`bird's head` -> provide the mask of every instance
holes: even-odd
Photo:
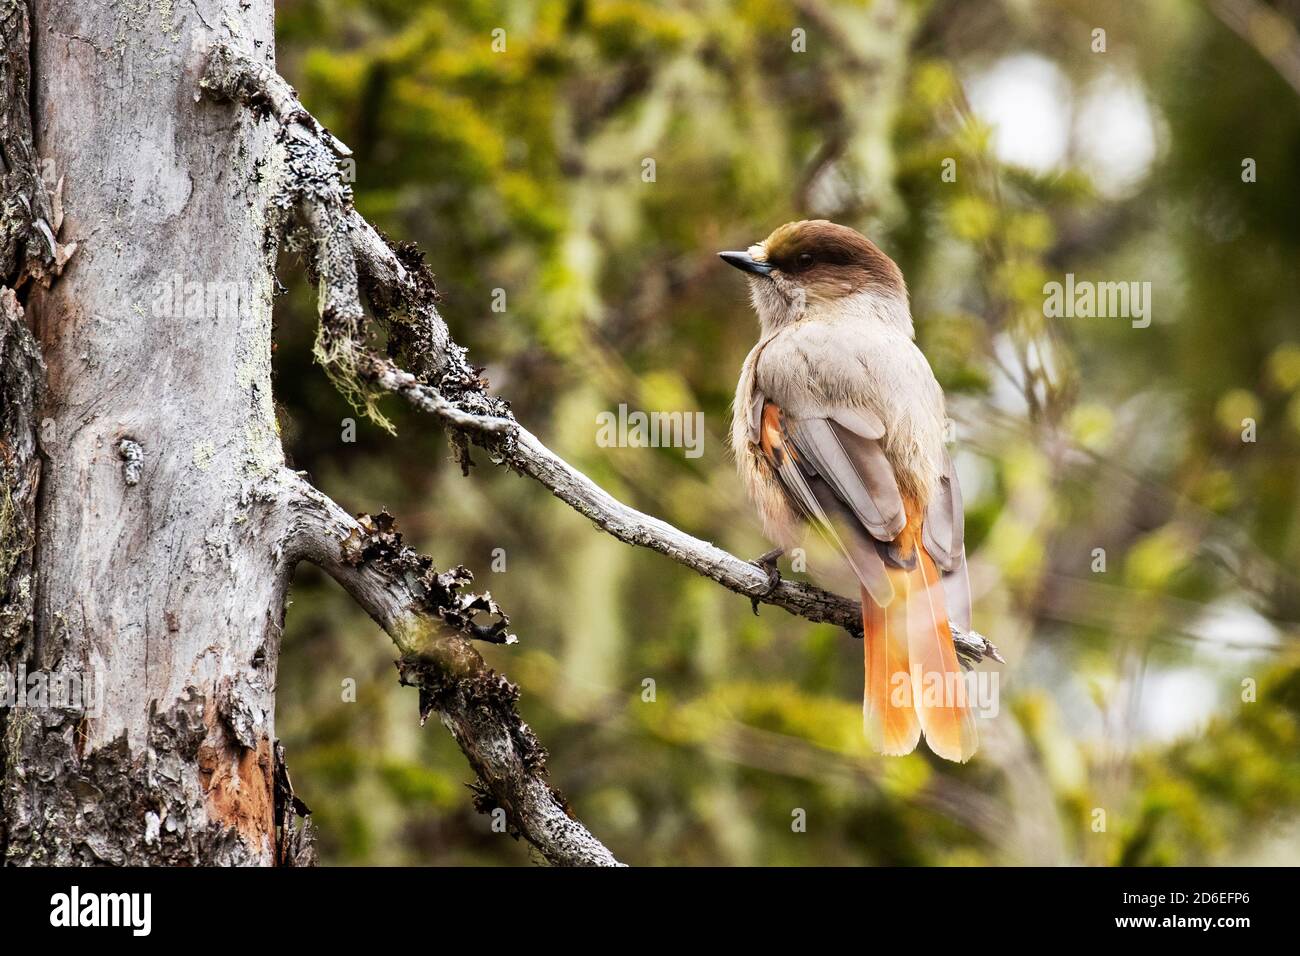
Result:
[[[807,220],[782,224],[761,242],[743,251],[729,251],[718,253],[724,261],[748,274],[752,300],[766,331],[813,314],[835,313],[836,309],[858,311],[859,306],[872,310],[907,311],[907,293],[902,273],[892,259],[858,231],[826,220]]]

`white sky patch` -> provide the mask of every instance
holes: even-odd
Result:
[[[1170,668],[1152,667],[1146,674],[1142,689],[1139,735],[1145,740],[1168,742],[1182,736],[1197,734],[1216,713],[1230,712],[1240,704],[1240,678],[1246,676],[1259,677],[1265,663],[1280,643],[1279,632],[1275,626],[1251,607],[1237,599],[1228,599],[1208,606],[1185,630],[1201,639],[1190,665]]]
[[[1218,663],[1240,664],[1242,657],[1250,658],[1266,656],[1270,650],[1279,646],[1281,642],[1278,627],[1241,600],[1226,599],[1208,606],[1200,616],[1186,629],[1205,640],[1197,656]]]
[[[1130,193],[1147,175],[1156,157],[1157,144],[1155,123],[1151,109],[1138,83],[1112,70],[1095,79],[1084,91],[1082,104],[1075,118],[1074,139],[1081,166],[1103,196],[1114,198]]]
[[[1044,174],[1063,164],[1069,144],[1072,101],[1070,84],[1062,71],[1051,61],[1038,55],[1025,53],[1003,58],[968,83],[968,97],[975,114],[994,130],[993,150],[1001,161]]]
[[[1203,729],[1213,715],[1218,711],[1220,698],[1219,683],[1213,676],[1198,668],[1177,668],[1166,670],[1149,670],[1144,676],[1141,691],[1141,704],[1138,719],[1138,736],[1142,741],[1166,743],[1187,735],[1192,735]]]
[[[1067,75],[1053,61],[1033,53],[1020,53],[1000,59],[968,82],[968,98],[977,117],[993,129],[992,149],[1000,161],[1043,174],[1075,164],[1090,177],[1102,197],[1117,198],[1131,193],[1149,173],[1158,153],[1158,122],[1138,80],[1118,69],[1107,69],[1076,93]]]
[[[1024,380],[1017,351],[1009,335],[1000,332],[994,339],[993,347],[1001,367],[994,370],[992,374],[992,390],[989,399],[995,407],[1015,417],[1024,417],[1029,413],[1024,391]],[[1011,377],[1003,373],[1003,369],[1010,373]]]

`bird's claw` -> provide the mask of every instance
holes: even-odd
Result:
[[[782,579],[777,560],[784,554],[784,548],[777,548],[767,552],[751,562],[766,573],[769,585],[761,595],[751,596],[752,612],[757,616],[760,601],[770,596],[780,584]]]

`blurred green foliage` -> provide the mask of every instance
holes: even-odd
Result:
[[[616,543],[530,482],[483,462],[463,479],[436,428],[391,402],[396,437],[360,420],[355,444],[342,441],[344,419],[357,417],[310,360],[315,306],[291,256],[280,267],[289,290],[277,312],[277,392],[286,447],[293,461],[351,510],[391,508],[409,539],[443,566],[465,562],[513,615],[522,644],[484,653],[523,689],[522,710],[550,750],[553,779],[595,833],[630,864],[1294,863],[1300,843],[1300,661],[1297,657],[1300,411],[1300,194],[1293,187],[1300,149],[1296,95],[1250,45],[1199,5],[1182,2],[854,2],[850,0],[284,0],[279,6],[279,63],[310,109],[356,152],[356,205],[391,236],[418,241],[437,277],[449,326],[530,428],[618,497],[743,556],[766,550],[724,450],[730,397],[756,329],[740,281],[713,253],[750,244],[785,220],[821,215],[862,229],[898,260],[909,280],[919,339],[949,394],[966,500],[977,626],[1002,647],[1000,714],[982,722],[983,748],[971,765],[872,756],[860,736],[861,646],[840,632],[749,604],[661,557]],[[466,763],[440,727],[418,728],[414,693],[397,687],[389,642],[332,584],[307,567],[298,573],[284,639],[277,720],[298,789],[315,812],[326,862],[519,864],[531,854],[471,810]],[[1000,156],[996,131],[968,94],[997,65],[1027,56],[1049,63],[1068,93],[1054,105],[1072,130],[1062,157],[1045,171]],[[1124,189],[1099,181],[1084,148],[1119,136],[1079,108],[1102,80],[1133,90],[1148,110],[1156,154]],[[595,414],[624,402],[633,408],[706,412],[705,454],[595,447]],[[1044,318],[1044,284],[1068,273],[1100,281],[1151,281],[1153,321]],[[1258,181],[1242,182],[1243,158],[1257,160]],[[1095,27],[1107,29],[1107,51],[1092,51]]]

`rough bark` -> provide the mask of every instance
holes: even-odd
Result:
[[[273,233],[271,138],[252,116],[237,116],[195,96],[207,40],[237,33],[269,60],[273,56],[271,0],[199,0],[183,5],[92,4],[75,0],[35,0],[33,49],[36,146],[65,184],[63,232],[81,246],[62,279],[28,299],[49,376],[41,409],[41,449],[46,461],[37,518],[35,632],[24,659],[27,669],[81,675],[98,683],[104,705],[96,716],[57,708],[15,709],[8,720],[4,793],[9,863],[270,863],[274,856],[274,684],[289,567],[279,550],[274,480],[283,459],[271,402],[270,351]]]
[[[0,288],[0,660],[6,661],[30,639],[33,598],[32,568],[35,537],[35,503],[40,473],[40,461],[36,447],[36,405],[44,369],[34,341],[25,324],[24,313],[13,290]]]
[[[0,42],[4,55],[0,63],[0,176],[4,177],[0,190],[0,277],[7,286],[18,287],[31,275],[45,276],[62,250],[54,238],[58,227],[56,211],[57,199],[52,200],[44,187],[35,149],[30,119],[31,79],[29,51],[31,36],[29,0],[0,0]]]
[[[30,123],[30,11],[26,0],[5,0],[0,3],[0,42],[5,56],[0,61],[0,665],[11,675],[15,664],[27,657],[33,634],[36,503],[42,466],[37,448],[37,410],[45,369],[16,290],[35,280],[47,282],[57,274],[73,250],[54,239],[60,224],[57,189],[52,202],[41,179]],[[0,780],[8,767],[5,739],[9,729],[9,709],[0,707]],[[8,829],[4,814],[0,812],[0,860],[7,842]]]
[[[0,286],[0,666],[11,667],[31,641],[33,615],[33,556],[35,540],[35,508],[41,462],[37,453],[35,413],[43,369],[38,350],[25,323],[24,313],[12,289]],[[9,718],[8,709],[0,709],[0,780],[4,776],[7,763],[5,742]],[[7,841],[8,829],[0,800],[0,861]]]

